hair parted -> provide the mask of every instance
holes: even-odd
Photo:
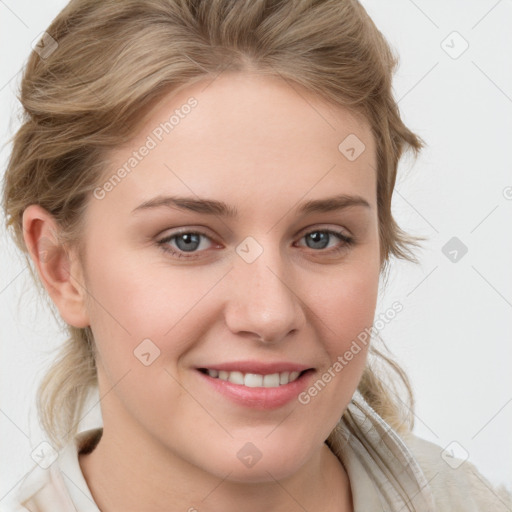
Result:
[[[407,148],[417,155],[425,143],[404,125],[392,93],[392,76],[399,61],[362,6],[355,0],[111,0],[72,0],[46,30],[59,46],[44,59],[33,50],[25,68],[21,86],[22,124],[15,135],[4,182],[3,201],[7,226],[31,269],[31,261],[23,239],[22,214],[29,205],[38,204],[52,214],[59,226],[62,243],[80,248],[83,216],[93,192],[106,170],[106,153],[136,134],[153,105],[170,92],[224,72],[248,72],[280,77],[292,85],[297,84],[334,105],[340,105],[364,117],[371,127],[377,150],[377,199],[382,273],[386,274],[391,256],[417,263],[412,249],[422,238],[408,235],[396,224],[390,209],[399,160]],[[76,433],[80,411],[91,388],[97,383],[93,336],[90,327],[82,329],[67,325],[69,336],[40,386],[37,397],[40,420],[54,445],[61,447]],[[398,376],[408,395],[409,404],[404,406],[381,372],[369,361],[358,388],[372,407],[393,427],[401,431],[413,428],[413,397],[406,374],[393,360],[371,344],[370,355]]]

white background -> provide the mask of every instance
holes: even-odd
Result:
[[[392,208],[399,224],[408,232],[429,237],[419,255],[421,265],[395,262],[387,288],[383,290],[376,315],[386,310],[397,299],[405,309],[380,333],[411,377],[417,401],[415,433],[444,447],[456,440],[455,455],[467,456],[493,484],[509,483],[512,472],[512,258],[512,158],[510,153],[512,132],[512,70],[510,57],[512,48],[512,2],[508,0],[453,1],[439,0],[364,0],[363,5],[399,55],[401,64],[394,81],[394,90],[405,123],[429,144],[415,163],[411,158],[402,161]],[[35,419],[33,406],[35,387],[51,357],[51,350],[64,339],[54,321],[34,292],[29,273],[2,225],[0,236],[0,335],[1,359],[0,460],[5,461],[1,467],[0,501],[33,464],[29,453],[44,437]],[[9,151],[8,140],[17,126],[19,70],[29,54],[31,43],[66,3],[62,1],[1,0],[0,5],[0,163],[3,172]],[[469,251],[455,263],[449,260],[441,250],[453,236],[461,240]],[[465,42],[470,46],[458,58],[453,58]]]

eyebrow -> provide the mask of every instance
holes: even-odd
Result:
[[[205,214],[225,217],[234,219],[238,217],[238,210],[234,207],[227,204],[221,201],[203,198],[174,196],[158,196],[144,202],[132,210],[132,214],[142,211],[164,207],[173,208]],[[297,210],[297,214],[308,214],[320,212],[330,212],[344,209],[355,206],[362,206],[371,210],[370,204],[363,197],[356,195],[349,195],[343,194],[321,199],[311,200],[303,203]]]

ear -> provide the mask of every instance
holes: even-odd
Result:
[[[85,284],[83,280],[83,270],[76,254],[60,244],[57,235],[60,229],[53,216],[40,206],[34,204],[27,207],[23,214],[23,234],[26,245],[42,282],[49,295],[59,311],[61,316],[66,323],[78,328],[82,328],[90,325],[85,302],[86,294]]]

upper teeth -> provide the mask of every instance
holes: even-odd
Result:
[[[264,375],[251,373],[243,373],[239,371],[220,371],[213,369],[208,369],[207,372],[210,377],[218,378],[235,384],[244,385],[248,387],[265,387],[267,388],[278,387],[292,382],[298,378],[300,374],[298,371],[277,373]]]

